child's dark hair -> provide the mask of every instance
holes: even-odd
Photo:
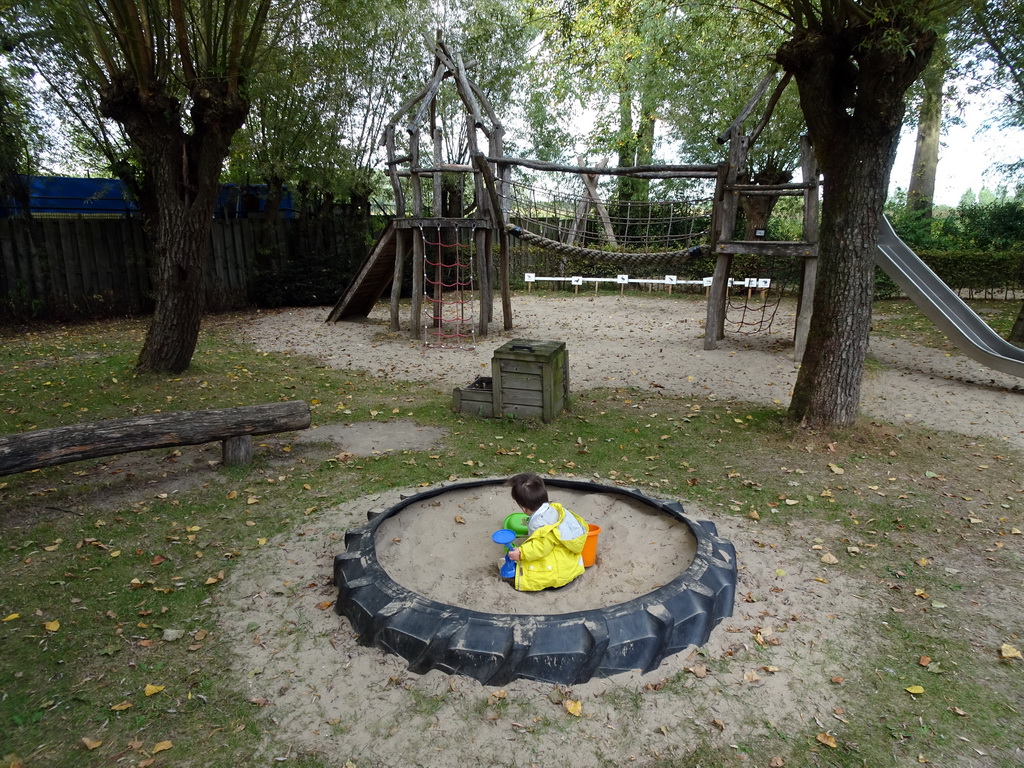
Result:
[[[549,501],[546,486],[543,479],[538,475],[533,473],[521,473],[511,478],[508,483],[511,487],[511,494],[515,502],[524,508],[532,512],[536,510]]]

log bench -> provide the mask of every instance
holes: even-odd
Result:
[[[248,464],[253,456],[253,436],[304,429],[311,425],[310,406],[304,401],[281,402],[212,410],[167,412],[58,427],[0,436],[0,476],[82,460],[144,450],[222,441],[222,458],[225,465]]]

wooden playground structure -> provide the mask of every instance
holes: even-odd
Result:
[[[727,159],[716,165],[656,165],[631,167],[573,166],[505,156],[504,128],[481,89],[470,76],[473,66],[451,51],[439,35],[432,43],[434,67],[427,84],[395,113],[384,130],[388,172],[395,199],[395,214],[357,273],[327,317],[328,322],[366,317],[390,285],[390,328],[395,333],[402,329],[400,300],[407,267],[411,268],[412,298],[407,329],[410,336],[437,347],[462,346],[487,335],[494,318],[495,278],[500,292],[504,330],[514,328],[509,274],[512,240],[565,258],[594,262],[665,264],[706,248],[717,257],[708,299],[704,349],[714,349],[724,336],[730,272],[735,255],[785,256],[803,261],[794,344],[795,359],[801,359],[809,328],[816,270],[820,178],[809,141],[804,137],[801,148],[802,183],[752,184],[741,180],[748,153],[767,123],[789,77],[779,79],[756,126],[746,134],[743,127],[778,76],[767,75],[749,102],[718,140],[729,147]],[[803,203],[803,240],[791,241],[736,239],[734,235],[743,196],[801,196]],[[597,180],[609,177],[702,184],[709,190],[703,206],[671,200],[645,200],[628,207],[601,199]],[[514,179],[514,171],[557,174],[553,188],[541,192]],[[582,188],[576,198],[556,197],[569,184]],[[444,100],[443,86],[452,83],[456,99]],[[462,114],[444,121],[455,105]]]

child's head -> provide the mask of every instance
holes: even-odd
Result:
[[[524,509],[532,513],[549,501],[546,486],[543,479],[539,475],[532,473],[521,473],[508,480],[511,487],[511,494],[515,502]]]

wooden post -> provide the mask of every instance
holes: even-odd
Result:
[[[409,130],[409,157],[411,172],[410,179],[410,183],[413,200],[413,217],[423,217],[423,204],[421,178],[416,169],[419,167],[419,130],[414,127]]]
[[[422,301],[424,290],[424,245],[422,232],[418,230],[411,231],[413,256],[412,263],[412,306],[410,312],[410,338],[422,340],[421,316],[422,310]]]
[[[490,230],[486,228],[476,228],[472,231],[477,257],[477,267],[479,287],[479,309],[478,332],[482,338],[488,335],[492,309],[492,301],[490,281],[490,267],[488,253],[490,246]]]
[[[749,143],[747,137],[740,134],[738,125],[732,134],[728,164],[720,170],[716,195],[716,217],[713,246],[732,241],[738,212],[738,193],[734,189],[738,173],[745,163]],[[709,293],[704,348],[709,351],[717,348],[717,341],[723,338],[728,290],[728,279],[732,258],[731,254],[719,253],[711,287]]]
[[[400,331],[400,301],[402,285],[404,274],[404,267],[409,237],[408,230],[397,228],[394,233],[395,241],[395,259],[391,293],[390,314],[390,331],[395,332]]]
[[[244,465],[251,463],[254,451],[252,435],[241,435],[225,439],[222,443],[222,463],[226,466]]]

